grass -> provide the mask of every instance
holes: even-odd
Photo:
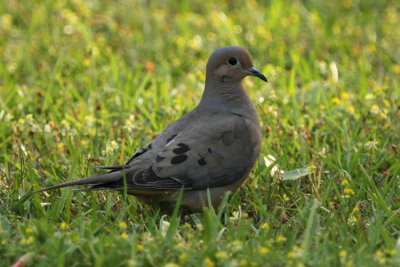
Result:
[[[1,266],[9,266],[25,255],[26,266],[266,266],[395,266],[400,264],[400,151],[400,79],[400,4],[396,1],[262,1],[175,2],[111,1],[21,1],[11,0],[0,2],[0,246]],[[271,81],[267,84],[247,77],[245,86],[257,108],[263,128],[263,148],[261,157],[250,178],[227,202],[223,209],[185,216],[179,214],[165,215],[128,197],[109,192],[74,193],[68,189],[34,195],[28,199],[20,199],[28,192],[95,173],[91,166],[121,164],[140,147],[148,142],[168,124],[196,106],[202,94],[207,58],[217,47],[240,44],[250,51],[256,65]],[[296,180],[282,181],[272,167],[288,171],[311,165],[311,174]],[[270,166],[264,159],[272,156],[276,159]]]

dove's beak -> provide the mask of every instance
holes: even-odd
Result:
[[[249,76],[250,75],[257,77],[266,82],[268,82],[267,78],[259,71],[256,68],[252,67],[246,70],[250,71],[249,72]]]

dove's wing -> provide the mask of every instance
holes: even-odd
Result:
[[[253,166],[260,152],[260,135],[257,126],[243,116],[231,114],[220,113],[214,114],[213,118],[206,123],[193,123],[181,132],[162,149],[156,156],[148,168],[135,174],[127,180],[128,186],[137,188],[160,189],[178,190],[185,186],[185,189],[194,190],[204,189],[208,187],[216,187],[229,185],[242,178],[244,174],[248,173]]]

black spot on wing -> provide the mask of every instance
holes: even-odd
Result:
[[[212,153],[212,149],[210,148],[208,148],[208,152],[211,153]]]
[[[182,154],[190,150],[189,146],[183,143],[179,143],[178,145],[177,143],[178,148],[173,149],[173,153],[178,154]]]
[[[156,162],[159,162],[165,159],[166,158],[159,155],[156,157]]]
[[[149,151],[151,148],[152,150],[152,144],[151,142],[148,146]]]
[[[178,135],[176,134],[175,134],[171,136],[165,141],[168,143],[172,140]]]
[[[184,154],[183,155],[179,155],[172,158],[171,160],[171,164],[179,164],[187,160],[188,156]]]
[[[206,164],[206,160],[205,162],[204,158],[202,158],[198,160],[197,163],[201,166],[205,165]]]

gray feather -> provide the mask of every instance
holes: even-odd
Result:
[[[118,171],[114,172],[111,172],[104,174],[89,177],[74,181],[64,183],[46,188],[37,191],[34,193],[37,193],[54,189],[76,186],[86,186],[102,184],[112,183],[120,180],[123,176],[123,171]]]

